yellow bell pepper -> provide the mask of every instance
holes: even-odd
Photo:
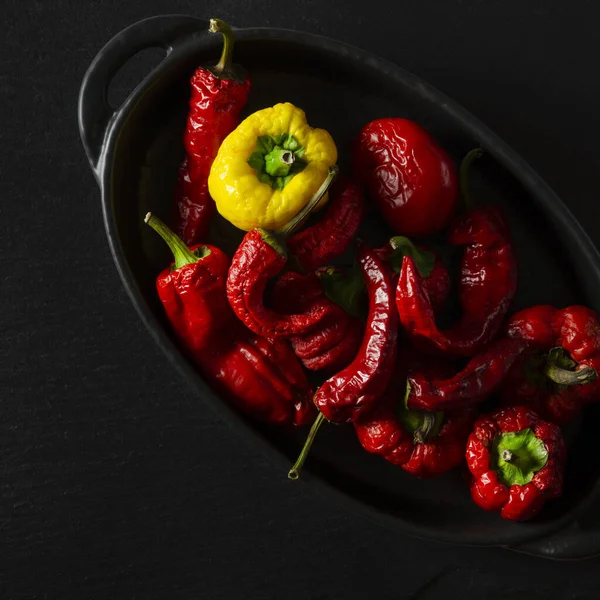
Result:
[[[288,223],[310,200],[327,177],[329,167],[337,162],[337,148],[328,131],[309,127],[304,111],[289,103],[282,103],[253,113],[225,138],[212,165],[208,181],[209,191],[216,204],[219,213],[238,228],[248,231],[258,227],[270,230],[278,230]],[[320,204],[327,202],[325,197]]]

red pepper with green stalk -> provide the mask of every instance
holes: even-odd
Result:
[[[287,264],[288,256],[285,241],[305,220],[313,209],[317,206],[338,173],[337,165],[329,168],[327,178],[313,197],[287,225],[278,231],[269,231],[262,229],[254,229],[245,235],[233,257],[227,279],[227,297],[234,312],[243,324],[256,334],[268,337],[291,337],[301,335],[321,324],[330,317],[335,308],[330,302],[316,302],[312,304],[309,311],[295,314],[283,314],[266,307],[264,300],[265,292],[268,282],[281,273]]]
[[[354,423],[355,429],[360,443],[368,452],[376,454],[393,464],[397,465],[414,476],[422,478],[436,477],[458,466],[464,459],[464,451],[467,438],[471,430],[474,417],[474,409],[443,412],[418,411],[406,408],[404,401],[404,388],[407,375],[411,375],[416,370],[425,375],[434,379],[443,379],[449,376],[453,371],[452,365],[435,358],[424,357],[411,348],[404,347],[399,353],[396,370],[389,387],[381,401],[369,412]]]
[[[175,262],[159,274],[156,281],[157,292],[177,338],[209,382],[213,385],[237,407],[245,413],[270,423],[304,425],[314,419],[315,409],[312,401],[313,391],[291,347],[285,342],[263,338],[248,331],[240,324],[228,305],[226,297],[226,280],[230,259],[215,246],[196,245],[189,248],[158,218],[148,213],[145,220],[166,242],[174,255]]]
[[[467,464],[472,475],[471,494],[475,504],[486,510],[499,512],[503,518],[511,520],[527,520],[536,515],[548,500],[560,496],[562,492],[566,453],[564,439],[558,426],[542,420],[536,413],[525,407],[520,406],[503,409],[492,414],[479,417],[468,440],[466,452]]]
[[[388,224],[394,232],[401,235],[422,237],[437,233],[447,225],[457,207],[458,191],[457,178],[453,162],[447,154],[436,142],[430,134],[417,124],[407,119],[397,118],[385,118],[370,122],[361,130],[354,145],[352,158],[354,172],[361,183],[366,186],[370,196],[377,204]]]
[[[246,104],[252,82],[245,70],[232,63],[233,43],[233,33],[230,26],[220,19],[210,19],[209,32],[222,33],[224,42],[221,58],[215,66],[198,68],[191,79],[190,107],[184,137],[186,156],[178,171],[174,195],[173,228],[188,246],[201,241],[207,234],[216,205],[208,192],[208,177],[211,166],[222,141],[239,123],[241,111]]]
[[[289,338],[295,353],[307,369],[315,371],[327,370],[333,372],[347,366],[357,353],[362,341],[364,325],[358,317],[364,286],[364,282],[360,273],[347,274],[337,267],[327,267],[306,275],[290,272],[283,274],[276,282],[273,288],[271,299],[272,306],[281,314],[309,313],[316,303],[332,303],[331,314],[319,327],[301,335]]]
[[[546,304],[525,309],[513,315],[507,323],[507,333],[510,338],[524,340],[530,343],[530,350],[521,356],[509,372],[501,390],[503,405],[508,406],[520,404],[530,407],[544,418],[560,425],[567,423],[577,416],[585,405],[600,400],[600,316],[595,310],[582,306],[570,306],[559,310]]]
[[[397,306],[401,322],[411,342],[424,351],[455,356],[471,357],[486,348],[499,334],[515,293],[517,285],[517,262],[506,220],[498,206],[487,206],[474,209],[470,208],[450,226],[448,239],[451,244],[464,247],[460,274],[459,297],[462,308],[462,317],[455,325],[445,330],[440,330],[437,325],[431,299],[415,261],[409,256],[404,257],[396,297]],[[469,166],[474,159],[481,155],[482,150],[474,150],[465,157],[461,166],[461,176],[463,195],[468,208],[471,204],[467,191],[466,179]]]
[[[359,241],[357,245],[358,262],[365,280],[369,305],[369,310],[364,334],[360,348],[353,361],[345,368],[324,382],[314,396],[314,402],[320,412],[310,431],[305,444],[296,462],[288,474],[289,479],[297,479],[319,427],[325,419],[338,423],[355,421],[363,414],[372,408],[385,392],[392,376],[397,353],[397,317],[393,302],[394,294],[391,272],[385,263],[369,248],[363,243]]]

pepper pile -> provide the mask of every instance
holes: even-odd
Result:
[[[212,387],[243,413],[273,425],[312,425],[307,441],[288,476],[296,480],[322,423],[352,424],[361,447],[416,477],[437,477],[462,465],[469,474],[472,498],[477,505],[514,521],[535,517],[546,501],[561,495],[566,452],[560,427],[574,419],[586,405],[600,400],[600,315],[587,307],[535,306],[508,316],[517,288],[517,259],[506,218],[499,207],[472,203],[467,180],[472,162],[483,154],[479,148],[468,153],[457,172],[452,159],[420,125],[403,118],[377,119],[359,131],[352,153],[352,174],[338,177],[336,145],[327,130],[311,128],[303,111],[289,103],[266,107],[239,121],[251,88],[249,75],[231,63],[233,36],[228,24],[214,18],[210,30],[224,35],[223,55],[215,67],[199,68],[191,79],[190,109],[184,139],[186,154],[176,182],[171,229],[149,213],[145,221],[163,237],[175,259],[156,279],[157,292],[178,341]],[[390,228],[383,246],[373,248],[357,238],[369,199]],[[210,225],[223,218],[243,232],[231,257],[222,251],[220,236],[208,236]],[[444,306],[454,293],[462,315],[452,323],[445,319]],[[442,257],[447,250],[461,255],[454,287],[452,272]],[[478,415],[484,402],[487,408],[495,398],[497,406]]]

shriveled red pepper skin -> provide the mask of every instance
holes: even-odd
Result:
[[[270,423],[303,425],[313,421],[316,410],[312,402],[313,390],[289,344],[279,340],[267,340],[248,331],[238,321],[226,300],[226,280],[230,259],[215,246],[203,246],[211,252],[197,262],[176,269],[168,268],[160,273],[156,281],[157,292],[176,335],[208,381],[214,385],[236,406],[245,413]],[[192,252],[201,246],[191,246]]]
[[[335,182],[330,193],[330,201],[325,215],[315,224],[299,232],[288,240],[287,245],[290,254],[295,256],[299,264],[306,273],[311,272],[337,258],[344,252],[355,237],[364,215],[364,193],[362,187],[350,179],[346,178]]]
[[[600,315],[592,309],[582,306],[571,306],[561,309],[546,305],[541,305],[525,309],[513,315],[507,323],[507,334],[510,338],[527,340],[530,344],[529,352],[520,357],[510,371],[500,391],[503,405],[510,406],[521,404],[530,407],[544,418],[560,425],[568,423],[579,414],[585,405],[600,401],[600,378],[585,384],[569,386],[557,386],[542,375],[532,378],[532,357],[556,347],[564,348],[577,363],[576,371],[589,367],[594,368],[600,375]]]
[[[221,78],[214,75],[208,68],[198,68],[191,79],[191,93],[187,123],[183,139],[186,151],[186,155],[178,172],[174,195],[173,230],[188,246],[204,239],[208,232],[210,222],[215,210],[215,204],[208,192],[208,177],[212,163],[223,140],[239,123],[241,110],[246,105],[252,82],[247,74],[242,82],[235,79]]]
[[[353,149],[353,170],[360,182],[366,186],[370,196],[377,204],[389,226],[398,234],[410,236],[427,236],[441,231],[448,223],[457,207],[458,185],[455,167],[449,156],[423,128],[410,120],[399,118],[386,118],[370,122],[360,131]]]
[[[406,377],[416,369],[430,377],[438,379],[448,377],[453,371],[452,364],[430,357],[426,360],[412,349],[405,348],[399,352],[396,371],[383,398],[372,410],[360,418],[354,425],[360,443],[367,451],[381,456],[391,463],[399,466],[416,477],[423,478],[436,477],[456,467],[464,461],[464,450],[466,441],[471,429],[474,417],[474,410],[470,409],[445,413],[442,427],[436,436],[424,442],[415,441],[413,434],[406,429],[400,420],[397,413],[398,403],[402,403]]]
[[[369,304],[369,313],[361,346],[354,360],[344,369],[326,381],[317,391],[314,400],[316,406],[328,420],[335,422],[353,422],[373,406],[386,390],[392,375],[397,352],[397,316],[394,307],[394,292],[390,268],[360,241],[357,245],[357,253],[359,264],[365,279]]]
[[[432,270],[428,277],[423,277],[423,284],[431,303],[434,313],[441,312],[446,302],[449,295],[451,285],[449,273],[439,255],[436,251],[422,244],[415,244],[419,250],[430,252],[434,255],[434,265]],[[394,251],[393,246],[389,243],[373,250],[382,260],[387,260]],[[399,273],[394,272],[393,277],[395,289],[398,287],[399,277]]]
[[[255,229],[245,235],[233,257],[227,279],[227,296],[230,304],[238,318],[253,332],[268,337],[289,337],[304,334],[319,324],[333,312],[331,303],[322,301],[313,303],[309,312],[298,314],[283,314],[272,310],[263,303],[267,283],[282,272],[287,260],[263,239],[261,232]]]
[[[431,299],[411,257],[404,258],[397,290],[396,300],[401,322],[412,343],[424,351],[458,356],[471,357],[486,348],[500,333],[504,318],[509,309],[517,287],[517,262],[507,224],[498,206],[487,206],[470,211],[455,221],[449,232],[448,238],[451,244],[465,246],[460,271],[459,298],[462,309],[462,317],[456,325],[443,331],[437,327]]]
[[[359,319],[350,315],[325,296],[317,274],[302,275],[294,272],[288,272],[279,277],[273,289],[271,300],[273,307],[282,314],[309,313],[316,303],[331,303],[331,315],[323,321],[319,327],[299,336],[290,337],[290,341],[295,353],[307,369],[335,371],[346,367],[357,353],[362,341],[364,327]]]
[[[544,421],[527,407],[518,406],[501,410],[489,415],[484,415],[478,418],[467,442],[466,454],[467,464],[472,475],[471,494],[475,503],[485,510],[499,512],[503,518],[511,520],[527,520],[536,515],[548,499],[560,496],[562,492],[566,450],[564,439],[558,426]],[[491,448],[496,435],[508,432],[516,432],[530,428],[535,436],[543,441],[549,454],[546,465],[537,472],[530,483],[523,485],[513,485],[507,488],[491,465]]]
[[[410,409],[435,411],[454,410],[475,406],[492,394],[500,385],[511,367],[520,355],[528,346],[528,342],[516,339],[501,339],[480,354],[474,357],[466,366],[452,378],[443,380],[432,379],[423,373],[415,373],[406,379],[410,389],[407,399],[407,405]]]

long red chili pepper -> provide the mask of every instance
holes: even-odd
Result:
[[[216,247],[204,245],[188,247],[156,217],[148,214],[145,221],[162,236],[173,252],[176,262],[158,275],[156,282],[157,290],[167,316],[177,337],[192,359],[199,367],[206,379],[243,412],[270,423],[303,425],[311,421],[316,411],[312,401],[312,389],[291,347],[286,342],[267,340],[246,330],[237,320],[227,303],[225,288],[229,258]]]
[[[305,272],[310,272],[321,266],[328,264],[344,252],[356,235],[364,214],[364,191],[356,182],[346,178],[335,182],[330,193],[330,200],[325,216],[315,224],[296,234],[288,240],[287,245],[290,254],[296,257],[299,264]]]
[[[332,313],[332,306],[330,302],[315,302],[309,312],[297,314],[281,314],[264,305],[265,290],[268,282],[282,271],[287,261],[287,252],[285,248],[285,240],[306,218],[323,197],[338,171],[337,165],[329,168],[328,176],[315,195],[310,201],[287,226],[276,233],[258,229],[252,230],[245,235],[233,257],[229,271],[227,282],[227,296],[230,304],[238,318],[251,330],[260,335],[268,337],[289,337],[303,334],[320,323]]]
[[[517,279],[517,262],[507,224],[498,206],[487,206],[469,211],[457,220],[451,228],[448,237],[451,244],[465,246],[461,267],[459,297],[463,312],[461,320],[454,326],[442,332],[437,326],[431,300],[427,293],[423,280],[410,257],[404,257],[396,298],[397,306],[401,322],[411,341],[421,349],[456,356],[473,356],[491,343],[501,330],[502,324],[516,291]],[[469,164],[478,154],[474,151],[465,158],[462,169],[464,174]]]
[[[511,367],[523,351],[528,347],[528,343],[522,340],[502,339],[495,343],[482,353],[473,358],[464,369],[448,380],[433,380],[425,374],[415,373],[407,379],[406,404],[410,409],[435,411],[442,410],[454,410],[470,407],[481,402],[498,388]]]
[[[246,104],[251,85],[251,80],[245,71],[238,66],[232,64],[233,34],[229,25],[220,19],[211,19],[209,31],[214,33],[219,32],[223,35],[224,43],[221,59],[214,67],[197,69],[191,79],[191,97],[189,103],[190,108],[184,138],[184,143],[187,154],[178,172],[175,190],[173,217],[173,228],[186,244],[190,245],[198,242],[206,236],[215,208],[214,200],[209,196],[207,181],[211,166],[222,140],[238,125],[241,111]]]
[[[366,282],[369,305],[369,312],[362,344],[354,360],[344,369],[326,381],[318,390],[314,398],[315,405],[321,411],[314,423],[304,446],[296,462],[288,474],[289,479],[297,479],[315,436],[324,419],[339,423],[355,421],[377,401],[386,390],[392,375],[397,353],[397,317],[394,307],[394,292],[390,270],[374,252],[360,241],[357,245],[358,261]]]

